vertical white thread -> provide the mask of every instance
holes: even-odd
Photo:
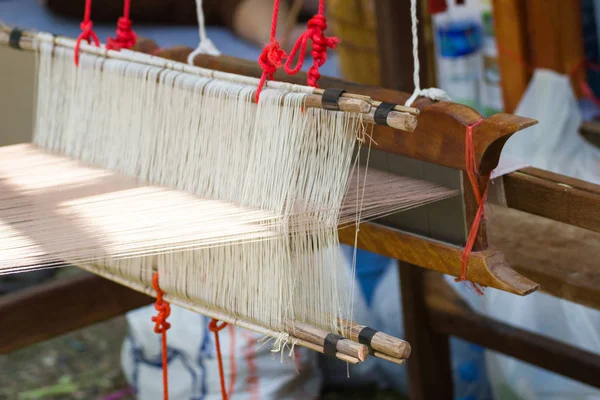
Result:
[[[199,30],[199,43],[197,48],[189,55],[187,59],[187,63],[193,65],[194,59],[197,55],[202,54],[206,54],[214,56],[217,56],[221,54],[212,41],[207,37],[206,33],[205,22],[205,18],[203,10],[203,0],[196,0],[196,7]]]
[[[438,88],[420,89],[420,66],[418,46],[419,46],[418,33],[417,1],[418,0],[411,0],[410,10],[411,18],[411,26],[413,50],[413,57],[414,69],[413,74],[414,90],[409,99],[405,102],[405,106],[411,106],[418,96],[424,96],[436,100],[449,100],[449,98],[445,92]]]

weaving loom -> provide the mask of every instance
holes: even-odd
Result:
[[[442,201],[454,201],[463,223],[458,230],[466,233],[484,200],[473,193],[487,185],[486,178],[497,163],[501,147],[511,134],[530,125],[535,121],[501,114],[479,123],[480,115],[467,108],[447,102],[425,106],[423,100],[416,100],[418,109],[374,101],[370,97],[269,80],[255,105],[257,78],[230,73],[226,58],[206,69],[126,50],[120,52],[80,43],[77,68],[73,62],[75,40],[2,28],[0,42],[37,52],[39,62],[35,144],[0,148],[2,190],[0,226],[0,267],[2,274],[71,263],[144,293],[157,295],[153,274],[158,273],[165,300],[220,320],[260,332],[285,344],[305,346],[352,363],[364,361],[368,353],[400,363],[411,353],[407,343],[377,332],[364,344],[365,327],[353,323],[344,274],[337,254],[338,234],[343,242],[360,245],[382,234],[394,234],[397,246],[387,254],[406,260],[415,241],[428,244],[433,255],[424,266],[524,296],[538,287],[509,268],[498,251],[486,248],[484,224],[474,233],[474,252],[461,267],[460,248],[415,235],[424,229],[412,226],[410,234],[394,228],[405,228],[416,213],[403,218],[395,213]],[[470,147],[479,178],[452,170],[438,183],[401,175],[409,157],[455,170],[466,169]],[[380,223],[358,231],[359,222],[386,216]],[[424,263],[418,255],[412,254],[415,265]],[[138,146],[140,154],[130,154]]]

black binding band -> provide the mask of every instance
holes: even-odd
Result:
[[[374,115],[374,119],[375,123],[379,125],[388,126],[387,119],[388,114],[392,111],[396,104],[383,102],[376,108]]]
[[[374,336],[378,331],[368,327],[364,327],[360,332],[358,336],[358,342],[365,345],[369,347],[371,347],[371,343]]]
[[[343,337],[332,333],[329,333],[326,337],[324,341],[324,349],[323,353],[326,355],[334,357],[336,356],[337,351],[336,347],[339,340],[344,339]]]
[[[322,95],[322,107],[327,110],[340,111],[338,102],[339,98],[346,90],[340,89],[326,89]]]
[[[21,36],[22,38],[23,31],[17,28],[15,28],[10,32],[9,39],[9,46],[12,48],[20,50],[21,49],[20,42]]]

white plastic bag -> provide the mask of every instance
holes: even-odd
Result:
[[[514,135],[507,143],[502,154],[501,165],[513,162],[523,162],[535,167],[600,184],[600,151],[585,141],[578,132],[582,117],[568,77],[546,70],[537,70],[515,114],[537,119],[540,124]],[[600,311],[592,309],[542,293],[521,297],[492,289],[486,290],[485,295],[480,297],[471,290],[460,285],[452,284],[476,310],[503,322],[577,346],[586,350],[600,354]],[[574,400],[600,399],[600,390],[494,352],[487,351],[486,356],[489,376],[496,399],[545,400],[549,399]]]
[[[229,389],[232,376],[232,350],[235,364],[235,381],[232,398],[253,400],[264,399],[310,399],[319,396],[321,385],[321,377],[316,364],[316,353],[295,346],[293,359],[288,356],[289,348],[283,354],[271,352],[273,342],[262,345],[261,341],[262,335],[240,328],[228,327],[219,332],[224,368],[226,385]],[[169,392],[172,399],[221,400],[220,380],[215,352],[214,334],[207,329],[209,318],[173,305],[169,319],[172,328],[167,331],[168,353]],[[163,399],[161,351],[161,336],[153,332],[154,324],[150,318],[157,314],[152,305],[128,313],[127,317],[130,333],[123,345],[121,357],[122,369],[129,384],[136,390],[137,398],[144,400]]]

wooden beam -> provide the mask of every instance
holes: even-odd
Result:
[[[440,334],[457,337],[537,366],[589,385],[600,388],[600,356],[553,339],[505,324],[476,313],[471,310],[445,282],[440,275],[428,273],[426,286],[427,311],[424,315],[430,326]],[[413,353],[417,346],[413,346]]]
[[[59,279],[0,296],[0,330],[1,334],[0,347],[0,354],[4,354],[35,343],[121,315],[133,309],[152,303],[155,299],[128,288],[91,274],[83,273],[73,276]]]
[[[412,350],[411,357],[407,360],[409,383],[409,396],[411,400],[426,400],[430,399],[443,400],[453,400],[453,384],[448,335],[432,330],[425,315],[428,313],[425,296],[426,296],[423,277],[426,272],[409,264],[399,263],[401,294],[402,298],[405,338],[411,345]]]
[[[504,176],[503,181],[506,205],[511,208],[598,232],[600,232],[600,186],[584,181],[558,174],[534,168],[526,168]]]
[[[461,260],[462,248],[373,223],[365,223],[360,226],[357,244],[359,248],[376,253],[424,268],[429,269],[453,276],[459,276],[461,269]],[[493,287],[501,290],[520,295],[527,295],[537,290],[539,285],[514,271],[504,259],[503,254],[498,250],[491,247],[483,251],[473,252],[469,258],[467,279],[487,287]],[[354,245],[355,237],[355,230],[351,227],[339,230],[340,242],[350,245]]]
[[[600,273],[598,269],[598,258],[600,254],[600,233],[565,224],[515,210],[497,206],[490,206],[486,213],[489,222],[488,231],[490,243],[504,253],[506,259],[515,270],[540,284],[540,290],[558,297],[600,310]]]

